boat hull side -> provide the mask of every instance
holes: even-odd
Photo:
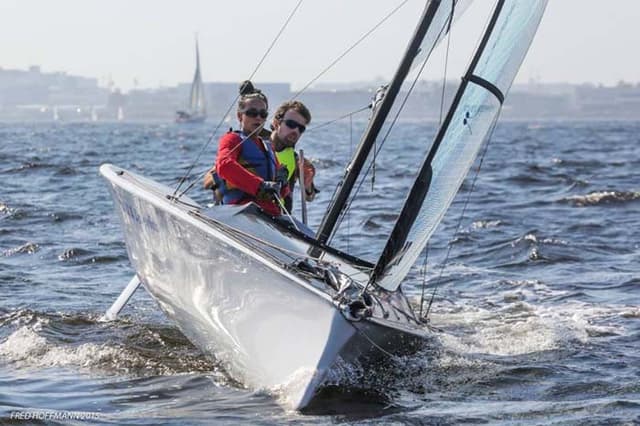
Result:
[[[147,291],[155,298],[165,313],[176,322],[185,335],[205,352],[222,362],[233,377],[252,388],[280,389],[288,407],[301,409],[312,397],[328,369],[355,333],[355,329],[330,302],[284,274],[267,260],[260,261],[244,247],[217,236],[215,230],[205,230],[192,220],[180,220],[168,202],[162,207],[162,200],[152,203],[112,183],[110,188],[123,226],[129,258]]]

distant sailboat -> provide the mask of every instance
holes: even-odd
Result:
[[[196,70],[191,87],[189,103],[187,110],[180,110],[176,112],[176,122],[181,123],[193,123],[204,122],[206,119],[206,106],[204,88],[201,75],[200,66],[198,42],[196,38]]]
[[[52,110],[52,115],[53,121],[59,121],[60,119],[58,112],[57,106],[54,106]]]
[[[117,110],[117,120],[119,121],[123,121],[124,119],[124,114],[123,107],[121,106],[119,106]]]

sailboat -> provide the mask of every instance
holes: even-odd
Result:
[[[180,110],[176,112],[175,121],[179,123],[195,123],[204,122],[206,119],[206,105],[204,87],[201,76],[198,41],[196,38],[196,68],[193,80],[191,86],[188,106],[186,110]]]
[[[416,61],[427,57],[447,32],[461,2],[454,0],[428,0],[396,73],[376,107],[316,234],[294,218],[271,218],[254,205],[205,207],[174,189],[111,164],[101,165],[100,172],[107,182],[123,227],[129,258],[137,274],[107,314],[118,313],[140,281],[163,310],[195,345],[221,362],[233,377],[250,388],[280,390],[279,402],[289,409],[302,410],[314,400],[330,370],[341,363],[357,363],[367,369],[376,369],[386,358],[413,353],[431,344],[433,333],[414,312],[400,286],[455,196],[480,149],[495,124],[506,95],[527,52],[546,7],[547,0],[498,0],[462,81],[433,141],[426,149],[424,159],[377,263],[372,263],[335,248],[328,242],[382,127],[389,116],[401,86]]]

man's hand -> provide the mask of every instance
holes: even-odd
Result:
[[[315,176],[315,168],[313,164],[309,160],[305,158],[302,167],[304,171],[304,182],[305,188],[310,189],[313,185],[313,180]]]

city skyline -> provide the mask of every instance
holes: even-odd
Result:
[[[145,0],[129,3],[120,0],[104,3],[63,0],[53,3],[31,0],[8,0],[0,4],[0,14],[4,17],[0,35],[11,42],[3,45],[0,66],[4,69],[24,69],[38,64],[44,72],[60,72],[97,78],[102,87],[110,82],[124,90],[176,85],[191,81],[195,64],[194,51],[194,32],[198,33],[204,81],[239,81],[249,76],[298,2],[293,0],[281,1],[276,4],[249,0],[224,4],[192,0],[179,4],[158,4]],[[386,22],[320,79],[316,83],[339,83],[390,79],[424,4],[420,1],[394,2],[355,0],[348,2],[328,1],[303,3],[254,77],[256,81],[289,81],[295,89],[305,86],[357,40],[396,7],[401,6]],[[636,83],[640,81],[640,69],[637,56],[615,46],[640,39],[636,22],[640,17],[640,3],[632,0],[614,0],[615,7],[604,8],[595,0],[550,0],[539,31],[516,81],[522,83],[532,80],[548,83],[586,83],[614,85],[621,81]],[[467,64],[469,55],[486,20],[489,2],[474,2],[453,29],[447,65],[447,78],[455,80]],[[422,77],[429,80],[442,80],[446,42],[432,54],[432,63]]]

